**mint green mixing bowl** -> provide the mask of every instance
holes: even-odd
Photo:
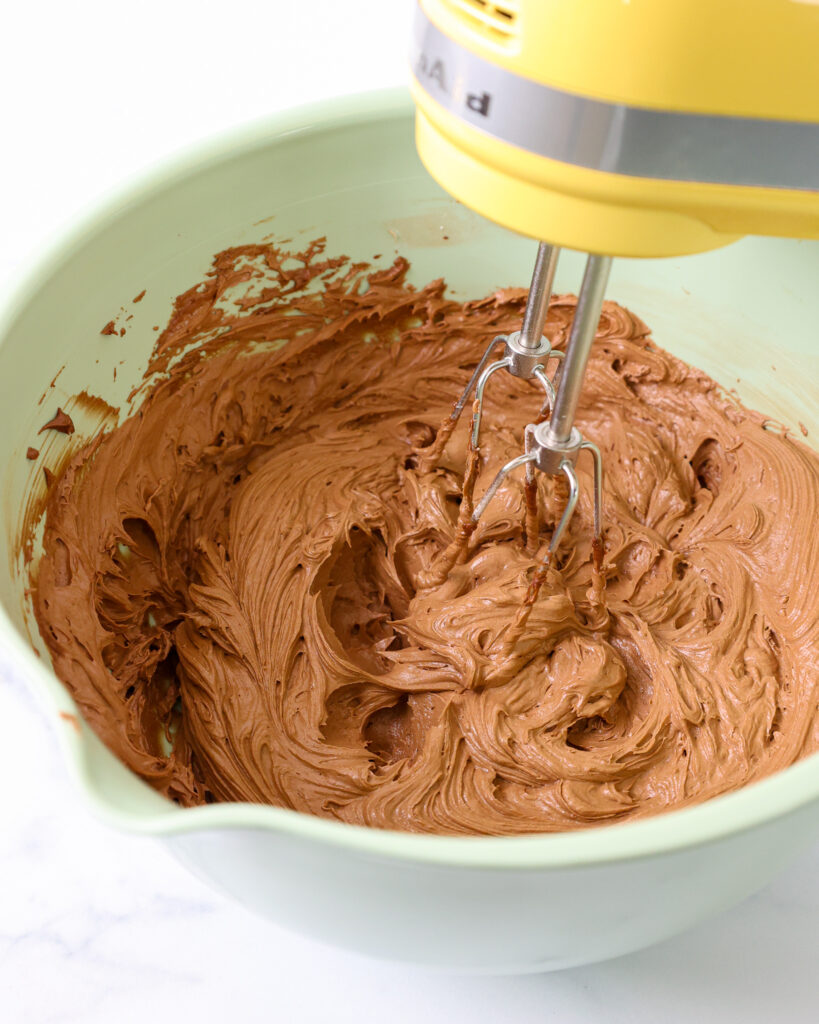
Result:
[[[106,203],[44,258],[11,300],[0,321],[0,445],[4,470],[0,634],[2,672],[25,679],[46,705],[71,770],[94,812],[121,829],[156,836],[211,884],[279,923],[324,941],[380,957],[452,968],[504,972],[556,969],[616,956],[670,936],[755,892],[819,833],[819,757],[815,756],[762,782],[699,806],[642,821],[573,833],[515,838],[451,838],[368,830],[266,806],[230,803],[183,810],[165,801],[120,764],[77,716],[77,708],[52,671],[24,601],[26,578],[16,551],[23,509],[41,484],[40,470],[24,457],[28,444],[42,446],[51,465],[63,449],[99,428],[101,420],[72,398],[83,388],[127,412],[127,394],[143,373],[150,350],[177,294],[202,279],[216,250],[267,236],[300,241],[326,234],[329,252],[390,262],[398,250],[412,261],[411,279],[419,284],[444,274],[454,295],[470,298],[529,281],[535,245],[475,216],[445,195],[423,170],[414,150],[412,106],[404,92],[372,94],[305,108],[237,132],[171,163]],[[819,321],[819,243],[750,239],[720,251],[680,260],[615,262],[608,294],[645,318],[659,343],[737,389],[743,401],[819,438],[816,325]],[[58,404],[73,413],[79,434],[35,440],[37,430]],[[558,290],[577,290],[582,268],[580,255],[564,254],[558,273]],[[124,307],[125,338],[100,336],[100,328]]]

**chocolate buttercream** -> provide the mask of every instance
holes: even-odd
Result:
[[[657,348],[641,320],[613,302],[605,303],[578,410],[578,425],[603,451],[605,552],[596,574],[591,541],[591,467],[580,458],[581,500],[555,564],[524,617],[520,611],[565,498],[560,482],[537,475],[540,522],[537,535],[521,472],[506,482],[455,562],[438,571],[465,521],[461,500],[467,458],[467,418],[437,451],[436,433],[490,337],[519,327],[526,294],[515,288],[462,304],[447,298],[441,280],[416,290],[405,283],[405,260],[380,273],[324,257],[319,243],[293,258],[269,245],[221,252],[207,281],[181,296],[158,342],[137,412],[74,456],[50,495],[35,597],[38,622],[56,669],[94,729],[121,760],[161,792],[187,806],[210,801],[257,801],[366,825],[423,832],[507,834],[562,830],[632,818],[687,805],[757,780],[819,748],[819,587],[819,457],[738,404],[707,376]],[[542,395],[528,383],[498,374],[489,387],[481,460],[472,460],[478,496],[501,463],[522,451],[524,425],[536,417]],[[576,299],[554,298],[545,330],[554,346],[564,346]]]
[[[38,432],[38,434],[48,430],[52,430],[66,434],[70,434],[74,433],[75,427],[73,421],[70,416],[58,407],[55,416],[42,426]]]

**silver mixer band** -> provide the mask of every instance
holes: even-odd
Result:
[[[567,164],[627,176],[704,183],[718,183],[810,191],[819,190],[819,123],[658,111],[590,99],[523,78],[468,51],[439,30],[418,7],[416,18],[411,66],[418,84],[441,106],[488,135],[528,151]]]

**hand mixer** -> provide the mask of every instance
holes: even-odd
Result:
[[[412,59],[418,153],[429,171],[449,193],[488,218],[541,241],[521,331],[493,339],[433,446],[440,453],[474,389],[471,484],[476,474],[484,390],[497,371],[537,381],[546,393],[540,422],[526,426],[524,452],[504,465],[472,511],[462,533],[468,536],[508,473],[526,465],[527,544],[536,518],[535,471],[566,477],[569,490],[567,505],[552,535],[537,587],[574,511],[579,491],[574,466],[581,451],[588,449],[594,460],[594,558],[601,559],[602,460],[599,450],[573,425],[584,373],[599,319],[613,256],[649,257],[676,256],[717,248],[750,233],[819,238],[819,1],[807,0],[662,0],[419,0]],[[589,253],[564,358],[542,335],[560,246]],[[562,359],[554,387],[546,372],[549,359]]]

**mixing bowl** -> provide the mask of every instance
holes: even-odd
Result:
[[[97,813],[117,827],[155,836],[211,884],[289,928],[374,956],[451,968],[505,972],[554,969],[607,958],[659,941],[742,899],[765,883],[819,833],[819,756],[756,784],[695,807],[636,822],[571,833],[511,838],[422,836],[366,829],[265,806],[229,803],[184,810],[165,800],[122,766],[97,739],[54,674],[25,604],[26,577],[18,550],[22,522],[43,498],[42,473],[25,455],[28,444],[38,446],[51,467],[113,416],[103,403],[76,396],[84,390],[127,413],[127,394],[144,372],[150,350],[177,294],[202,279],[216,250],[271,235],[296,242],[326,235],[329,252],[390,263],[396,250],[410,258],[415,284],[443,275],[456,297],[475,297],[529,280],[535,245],[474,216],[443,193],[423,170],[414,151],[412,106],[403,92],[368,95],[309,107],[232,134],[156,172],[107,203],[45,257],[10,301],[0,324],[0,463],[3,469],[0,647],[4,672],[24,679],[43,698],[79,787]],[[819,319],[819,243],[750,239],[720,251],[682,259],[616,262],[608,293],[647,320],[658,343],[699,366],[792,430],[819,437],[815,326]],[[59,404],[74,416],[77,435],[36,435]],[[564,254],[556,288],[576,291],[581,275],[580,256]],[[99,333],[112,317],[127,330],[123,337]]]

